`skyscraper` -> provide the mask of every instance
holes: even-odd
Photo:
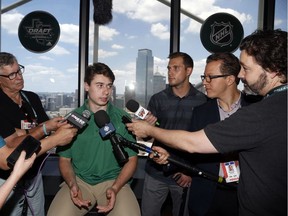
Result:
[[[156,72],[153,77],[153,94],[157,93],[165,89],[166,87],[166,76],[162,75],[158,72]]]
[[[148,104],[150,99],[153,94],[153,77],[154,59],[152,55],[152,51],[148,49],[139,49],[137,58],[136,63],[136,78],[135,93],[136,99],[142,106],[147,107]]]

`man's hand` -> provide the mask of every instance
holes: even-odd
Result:
[[[107,213],[113,209],[115,204],[116,198],[116,193],[114,189],[112,188],[108,188],[106,192],[107,204],[106,206],[99,206],[99,205],[95,208],[97,208],[99,213]]]
[[[192,180],[191,176],[188,176],[182,173],[179,172],[175,174],[174,173],[173,177],[179,186],[184,187],[189,187],[191,184]]]
[[[155,125],[157,121],[157,117],[155,117],[150,111],[146,116],[144,120],[149,123],[149,124],[154,126]]]
[[[133,120],[135,119],[131,120],[134,122],[130,123],[127,123],[126,125],[128,130],[132,132],[132,134],[133,134],[140,138],[145,138],[149,136],[149,130],[153,129],[154,127],[149,124],[148,122],[141,120]]]
[[[151,159],[152,157],[154,161],[159,164],[167,164],[168,162],[168,160],[167,160],[170,155],[164,148],[157,146],[153,146],[152,149],[158,153],[158,157],[155,157],[155,156],[152,152],[149,156]]]
[[[82,197],[82,193],[80,189],[77,184],[73,184],[70,188],[70,193],[71,199],[75,205],[79,207],[80,208],[87,208],[91,205],[91,201],[89,200],[84,200]]]
[[[63,123],[64,118],[62,117],[56,117],[54,118],[49,120],[45,122],[47,132],[55,131],[63,125],[65,124],[65,120]]]
[[[76,136],[78,129],[77,129],[71,125],[67,123],[64,123],[64,125],[60,127],[60,128],[56,130],[56,132],[52,135],[49,137],[54,137],[55,141],[57,144],[57,146],[62,146],[67,144],[71,142],[74,137],[75,136]]]

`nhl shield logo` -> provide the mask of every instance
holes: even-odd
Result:
[[[232,15],[227,13],[217,13],[208,17],[202,25],[200,32],[200,38],[203,45],[208,51],[212,53],[223,52],[232,52],[236,51],[240,44],[243,37],[244,33],[242,25],[238,19]]]
[[[233,27],[230,22],[226,23],[222,22],[220,23],[216,22],[215,21],[213,25],[211,25],[211,30],[210,39],[213,44],[221,47],[229,45],[233,40]]]

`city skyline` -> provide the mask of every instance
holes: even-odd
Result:
[[[1,15],[1,51],[14,53],[20,63],[25,66],[25,89],[37,92],[73,92],[78,87],[78,56],[79,34],[79,1],[58,0],[33,0],[15,9]],[[127,0],[124,5],[122,0],[113,0],[113,19],[109,24],[99,27],[99,41],[98,60],[110,66],[116,76],[115,85],[118,93],[124,94],[125,87],[136,81],[136,57],[139,49],[151,49],[154,57],[154,71],[166,76],[167,57],[169,53],[170,21],[170,8],[156,0]],[[61,31],[60,38],[56,46],[48,52],[39,54],[25,50],[19,41],[17,33],[19,24],[25,15],[36,10],[41,10],[49,12],[58,20]],[[204,20],[214,13],[221,12],[229,13],[237,17],[243,26],[245,36],[252,33],[257,27],[258,12],[259,4],[257,0],[235,0],[231,1],[225,0],[181,0],[181,6],[192,14]],[[182,14],[181,18],[180,39],[180,51],[188,53],[194,60],[195,66],[190,81],[194,84],[201,82],[200,76],[203,72],[206,58],[210,53],[202,46],[199,35],[201,24]],[[287,30],[287,0],[276,0],[275,27]],[[91,3],[89,42],[89,64],[93,61],[94,25],[92,20],[93,8]],[[15,2],[15,0],[4,0],[2,4],[2,8]],[[239,57],[239,50],[234,53]],[[58,5],[52,8],[51,5]]]

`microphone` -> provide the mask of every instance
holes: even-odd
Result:
[[[137,151],[140,150],[150,154],[151,153],[153,153],[154,158],[155,157],[159,157],[159,156],[158,152],[155,151],[151,148],[141,143],[133,142],[130,141],[122,137],[119,139],[121,140],[123,145],[126,146],[131,149],[135,151],[135,152],[139,152]]]
[[[126,105],[127,109],[134,113],[137,117],[143,120],[148,115],[149,111],[143,107],[136,101],[132,99],[130,100],[126,103]],[[159,122],[158,121],[155,123],[158,127],[159,126]]]
[[[94,10],[93,19],[95,24],[101,25],[108,24],[112,19],[113,18],[112,13],[112,0],[93,0]]]
[[[167,161],[176,165],[187,170],[200,176],[207,179],[217,182],[218,184],[222,184],[226,186],[234,188],[237,187],[237,184],[233,183],[227,183],[223,177],[212,174],[199,169],[199,168],[187,164],[182,161],[180,161],[177,159],[170,156],[170,157],[167,158]],[[135,151],[136,150],[140,150],[149,153],[153,153],[154,158],[155,157],[159,157],[159,153],[155,151],[151,148],[143,144],[135,142],[132,142],[121,137],[122,144],[130,148]]]
[[[84,110],[81,115],[78,113],[74,111],[71,112],[63,118],[65,119],[60,122],[68,121],[67,122],[75,127],[79,130],[83,128],[87,125],[87,121],[88,122],[91,115],[90,111],[86,110]]]
[[[94,114],[94,118],[95,122],[99,128],[99,132],[103,140],[104,139],[109,138],[111,142],[114,155],[117,161],[121,166],[128,162],[128,153],[126,152],[121,144],[121,141],[120,136],[115,135],[116,130],[114,126],[110,121],[110,119],[106,112],[103,110],[99,110]]]

